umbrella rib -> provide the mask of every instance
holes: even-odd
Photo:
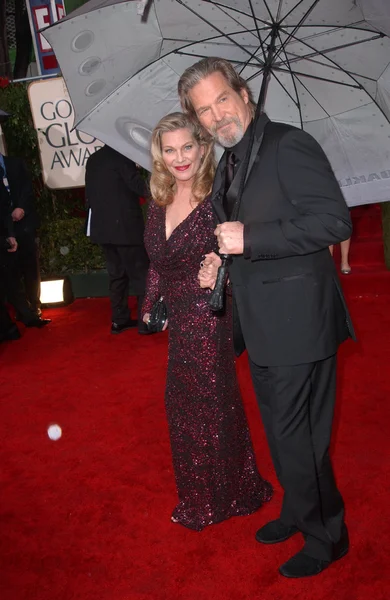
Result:
[[[299,104],[290,93],[288,90],[280,80],[277,76],[275,72],[272,73],[276,80],[295,105],[299,108]]]
[[[354,76],[335,61],[330,58],[325,56],[321,51],[317,51],[316,49],[306,42],[305,42],[294,36],[293,36],[295,40],[307,46],[308,48],[322,56],[337,67],[354,81],[359,87],[359,89],[364,90],[366,94],[370,97],[372,101],[377,107],[384,117],[390,124],[390,119],[385,113],[381,107],[376,100],[369,91],[364,88]]]
[[[183,49],[200,44],[205,44],[203,43],[211,42],[220,38],[224,38],[228,37],[224,34],[220,34],[222,35],[216,36],[216,35],[200,40],[189,42],[184,45],[179,49],[172,50],[168,54],[172,53],[176,53],[176,54],[180,53]],[[251,59],[258,53],[259,47],[256,48],[255,52],[251,53],[243,47],[242,49],[249,54],[248,64]],[[171,41],[188,42],[188,40],[184,40],[172,38],[164,38],[164,40]],[[258,67],[258,63],[262,64],[260,59],[258,57],[256,65]],[[235,32],[235,35],[237,35],[245,32]],[[190,52],[185,55],[191,56]]]
[[[240,76],[244,70],[247,66],[251,65],[250,61],[255,54],[261,49],[260,46],[258,46],[254,53],[251,56],[248,60],[243,63],[242,67],[239,72]],[[268,39],[269,36],[268,35],[266,39]],[[258,66],[257,64],[256,66]]]
[[[302,39],[307,40],[316,39],[320,38],[324,36],[328,37],[330,33],[331,34],[337,33],[348,30],[348,28],[317,27],[317,31],[316,32],[306,36],[302,34]],[[368,30],[364,32],[367,34],[374,34],[374,37],[378,37],[382,38],[386,35],[381,32],[377,31],[368,31]],[[288,28],[284,27],[284,26],[280,28],[288,35]],[[365,41],[372,38],[366,38],[360,41]],[[359,30],[360,33],[363,30]],[[355,41],[357,38],[355,36]],[[356,30],[351,29],[352,31]]]
[[[244,16],[251,17],[252,15],[242,10],[229,6],[229,11],[236,12]],[[202,1],[212,5],[220,8],[222,6],[226,9],[226,5],[223,5],[220,3],[216,1],[212,0],[202,0]],[[270,27],[270,23],[268,21],[258,18],[260,17],[255,17],[257,21],[261,23],[267,27]]]
[[[231,41],[235,45],[248,54],[251,55],[251,53],[243,46],[237,42],[232,38],[230,34],[224,34],[221,30],[206,19],[200,15],[193,9],[188,6],[181,0],[175,0],[176,2],[184,7],[212,28],[219,32],[222,35]],[[254,57],[261,65],[261,60],[255,56]]]
[[[219,10],[234,22],[243,27],[242,23],[231,15],[225,10],[220,6],[218,6]],[[254,34],[255,29],[253,30],[244,27],[244,31],[248,32],[246,33],[250,33],[255,37],[256,37],[255,32]],[[258,26],[256,22],[255,21],[256,32],[257,30],[259,40],[261,41],[260,34],[259,36],[258,30]],[[210,3],[214,4],[213,2]],[[243,32],[238,32],[241,33]]]
[[[277,11],[276,22],[279,22],[282,9],[283,1],[284,0],[279,0],[278,10]]]
[[[261,48],[261,50],[263,55],[263,59],[264,61],[266,57],[263,42],[260,33],[259,28],[256,17],[254,11],[253,7],[252,0],[249,0],[250,10],[251,8],[252,15],[255,25]]]
[[[246,80],[247,84],[248,83],[257,77],[262,73],[264,72],[264,69],[261,69],[255,73],[248,78]]]
[[[321,24],[316,25],[314,24],[302,24],[299,28],[310,28],[314,29],[318,28],[325,29],[330,29],[332,32],[342,30],[342,29],[347,30],[353,30],[365,32],[379,34],[378,30],[373,30],[369,28],[357,27],[353,24],[349,25],[325,24],[327,25]],[[283,27],[285,30],[290,28],[294,28],[296,25],[288,25],[284,24]],[[357,22],[360,23],[361,21]]]
[[[298,81],[304,88],[313,99],[320,107],[326,114],[330,119],[331,117],[331,116],[328,112],[317,99],[306,86],[302,81],[301,82],[299,78],[295,73],[295,76]]]
[[[241,75],[241,74],[248,65],[250,65],[250,61],[253,56],[259,51],[260,47],[260,45],[255,52],[256,53],[252,54],[250,58],[246,62],[241,69],[239,74]],[[263,42],[264,45],[272,34],[272,31],[270,30],[267,36]],[[264,57],[265,58],[264,50],[262,49]]]
[[[250,17],[251,15],[244,11],[230,6],[226,6],[225,4],[222,4],[213,0],[201,0],[205,3],[210,4],[219,8],[222,9],[222,7],[228,9],[230,11],[239,13],[241,15]],[[232,18],[230,14],[226,13],[228,16]]]
[[[340,67],[332,64],[326,63],[316,60],[312,58],[305,57],[305,60],[311,63],[330,69],[334,69],[338,71],[343,72]],[[377,81],[377,79],[366,76],[361,75],[355,72],[349,71],[352,75],[366,79],[373,82]],[[289,60],[290,64],[293,62],[299,62],[299,60],[302,60],[302,57],[293,53],[289,50],[288,53],[289,54],[294,57],[295,61]],[[285,50],[285,54],[287,59],[287,50]],[[281,62],[284,63],[284,61]]]
[[[301,129],[303,129],[303,120],[302,113],[299,96],[297,87],[293,72],[291,68],[289,58],[288,58],[286,50],[284,50],[284,53],[288,69],[289,70],[292,81],[296,95],[297,99],[297,105],[296,103],[299,113],[300,121],[301,125]],[[280,35],[278,32],[278,36],[281,42],[282,41]]]
[[[208,58],[211,56],[208,54],[198,54],[194,53],[184,52],[180,50],[176,50],[172,53],[184,56],[194,57],[199,58]],[[231,60],[231,62],[237,65],[242,65],[243,68],[250,66],[254,67],[259,68],[259,64],[257,62],[255,63],[251,63],[248,61],[246,61],[234,59],[235,60]],[[262,72],[264,66],[262,64],[261,67],[260,72]]]
[[[298,8],[300,4],[301,4],[306,0],[299,0],[295,6],[285,15],[281,21],[279,21],[279,25],[281,25],[290,15],[291,14]],[[310,12],[311,12],[312,8],[309,8]],[[315,4],[317,3],[316,1]]]
[[[366,42],[373,41],[377,39],[381,39],[383,36],[380,35],[364,40],[357,41],[348,43],[349,44],[344,44],[325,49],[321,51],[315,49],[309,54],[303,55],[299,58],[300,55],[296,55],[298,58],[296,58],[291,62],[298,62],[301,60],[309,59],[316,56],[320,55],[326,57],[327,54],[336,51],[361,44]],[[303,39],[298,40],[302,43],[305,43]]]
[[[250,66],[254,66],[258,67],[257,63],[256,65],[255,65],[250,62],[250,61],[252,57],[251,57],[244,63],[240,63],[242,64],[242,68],[240,70],[240,76],[243,71],[244,71],[246,67]],[[262,73],[264,68],[264,63],[262,68],[259,72],[252,76],[246,79],[246,81],[250,81],[260,73]],[[268,38],[272,36],[272,31],[270,31],[267,36],[263,41],[264,45],[267,42]],[[257,51],[253,54],[255,54],[260,50],[260,46],[258,46]]]
[[[339,85],[355,89],[361,89],[361,85],[357,84],[355,85],[337,81],[314,75],[308,74],[294,70],[293,73],[302,77],[306,77],[310,79],[314,79],[318,81],[321,81],[334,84],[335,85]],[[290,72],[280,67],[274,67],[274,71],[275,70],[279,72]]]
[[[278,51],[275,56],[274,59],[275,61],[278,57],[278,56],[283,49],[288,43],[292,37],[293,37],[300,27],[302,23],[306,20],[316,5],[318,4],[319,0],[314,0],[313,4],[309,8],[295,27],[293,31],[289,33],[287,31],[287,37],[282,47]]]
[[[270,18],[273,24],[275,24],[275,21],[271,11],[268,5],[267,0],[263,0],[263,2],[268,12]]]

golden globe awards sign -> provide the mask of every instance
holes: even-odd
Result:
[[[85,185],[85,166],[89,156],[104,144],[100,141],[86,133],[73,129],[74,117],[74,110],[63,78],[52,79],[34,82],[29,85],[28,94],[35,128],[37,131],[44,183],[51,189],[81,187]]]

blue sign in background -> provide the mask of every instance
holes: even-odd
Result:
[[[65,16],[64,0],[26,0],[27,6],[38,70],[39,75],[54,74],[58,74],[60,70],[56,57],[50,45],[40,32],[46,27],[54,23]]]

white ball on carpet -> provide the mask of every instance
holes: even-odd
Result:
[[[56,441],[60,439],[62,435],[62,430],[60,426],[56,424],[54,424],[49,426],[47,431],[48,435],[48,436],[51,440]]]

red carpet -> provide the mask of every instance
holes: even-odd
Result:
[[[316,578],[298,581],[286,580],[277,574],[277,567],[302,545],[298,536],[279,546],[262,547],[253,540],[256,528],[279,513],[281,494],[277,485],[274,500],[250,517],[236,518],[196,534],[170,522],[170,513],[176,501],[163,401],[166,354],[166,333],[144,338],[131,331],[118,336],[109,335],[109,308],[107,299],[78,300],[68,308],[46,311],[54,322],[42,331],[26,330],[21,340],[0,346],[2,413],[1,417],[0,600],[368,600],[389,600],[390,582],[388,571],[389,541],[389,449],[388,436],[390,383],[388,373],[390,358],[390,274],[378,269],[375,292],[369,290],[367,280],[372,274],[362,269],[343,279],[360,342],[346,342],[340,353],[339,395],[333,452],[336,474],[346,502],[351,541],[350,555]],[[276,483],[250,382],[246,358],[239,361],[239,374],[262,475]],[[46,431],[49,423],[60,423],[64,434],[58,442],[49,441]]]

